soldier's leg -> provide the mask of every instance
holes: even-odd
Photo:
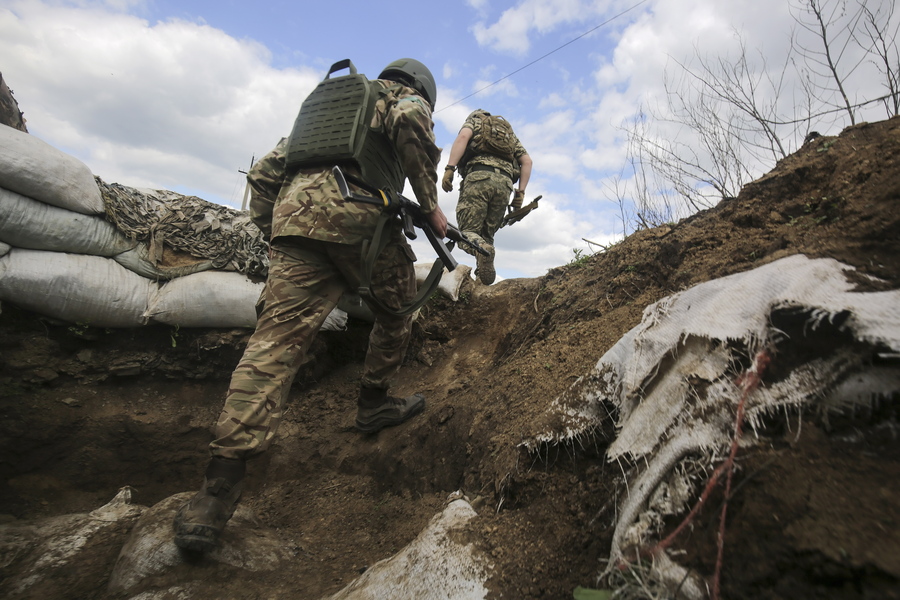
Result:
[[[482,236],[487,243],[493,246],[496,232],[500,229],[503,219],[506,214],[507,210],[513,190],[513,185],[511,180],[504,176],[497,174],[491,174],[494,184],[492,191],[493,192],[488,201],[485,216]]]
[[[211,455],[232,458],[249,458],[264,451],[269,445],[280,423],[283,407],[296,373],[306,359],[308,350],[320,328],[338,301],[344,289],[343,280],[325,252],[314,251],[315,242],[301,248],[287,247],[274,249],[264,293],[264,303],[256,328],[232,377],[224,407],[216,424],[216,438],[210,445]]]
[[[309,251],[287,253],[274,249],[263,296],[264,302],[255,331],[232,378],[225,404],[216,426],[216,438],[209,447],[212,455],[200,491],[177,512],[175,520],[175,544],[188,550],[205,552],[214,548],[240,497],[246,459],[265,450],[271,442],[281,418],[284,403],[293,380],[318,330],[336,303],[342,289],[339,277],[325,255]]]
[[[469,237],[482,246],[491,243],[483,238],[485,225],[487,217],[489,204],[493,195],[493,185],[491,181],[491,173],[483,172],[474,172],[466,176],[461,185],[459,199],[456,211],[457,227]],[[475,256],[477,254],[466,245],[460,245],[460,249]]]
[[[370,336],[360,388],[356,425],[358,429],[366,433],[373,433],[385,427],[397,425],[420,413],[424,407],[424,396],[417,394],[403,399],[388,395],[391,380],[399,370],[407,350],[412,328],[412,316],[397,316],[374,309],[375,319]],[[393,310],[397,310],[414,299],[416,292],[415,270],[414,266],[415,256],[406,242],[397,231],[393,241],[388,244],[377,260],[372,275],[371,288],[374,295],[382,302]],[[348,282],[353,286],[358,285],[358,261],[349,256],[340,260]]]

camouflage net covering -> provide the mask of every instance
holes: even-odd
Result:
[[[251,221],[248,213],[206,201],[195,196],[186,196],[163,190],[140,190],[116,184],[108,184],[96,177],[104,202],[107,219],[130,239],[148,243],[150,259],[159,263],[165,245],[198,258],[211,260],[215,269],[234,270],[249,275],[265,276],[268,269],[268,246],[257,226]]]

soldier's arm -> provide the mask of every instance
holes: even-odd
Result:
[[[385,130],[396,147],[403,171],[409,181],[414,194],[424,214],[432,213],[438,206],[437,197],[437,165],[440,159],[441,149],[436,146],[430,107],[424,100],[414,95],[400,95],[396,101],[388,106],[384,121]]]
[[[517,190],[524,193],[525,190],[530,179],[531,171],[532,173],[533,161],[527,153],[517,158],[520,166],[520,175]]]
[[[278,145],[269,153],[253,165],[247,175],[247,180],[251,190],[249,208],[251,219],[263,233],[266,239],[270,239],[273,209],[285,177],[284,150],[287,142],[287,138],[282,138]]]
[[[448,166],[457,167],[473,135],[473,129],[464,126],[459,133],[452,145],[448,159]]]

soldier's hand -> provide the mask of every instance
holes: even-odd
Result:
[[[447,168],[444,173],[442,181],[442,189],[446,192],[451,192],[453,189],[453,179],[455,171],[453,169]]]
[[[511,212],[522,208],[525,193],[521,190],[515,190],[514,192],[513,199],[510,205]]]
[[[425,215],[434,233],[441,239],[445,238],[447,234],[448,221],[440,206],[438,204],[432,212]]]

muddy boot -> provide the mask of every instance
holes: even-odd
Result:
[[[240,497],[246,462],[242,460],[213,457],[207,468],[202,488],[192,499],[178,510],[174,520],[175,544],[181,548],[197,552],[208,552],[215,547],[227,521],[231,518]]]
[[[494,282],[496,275],[494,264],[495,251],[493,246],[488,244],[483,244],[484,249],[488,251],[489,256],[485,256],[479,252],[476,256],[476,269],[475,274],[479,281],[485,285],[490,285]]]
[[[368,434],[374,433],[385,427],[394,426],[402,423],[421,412],[424,408],[425,400],[424,395],[418,393],[403,399],[387,395],[387,390],[361,387],[358,402],[358,410],[356,420],[356,429]]]

